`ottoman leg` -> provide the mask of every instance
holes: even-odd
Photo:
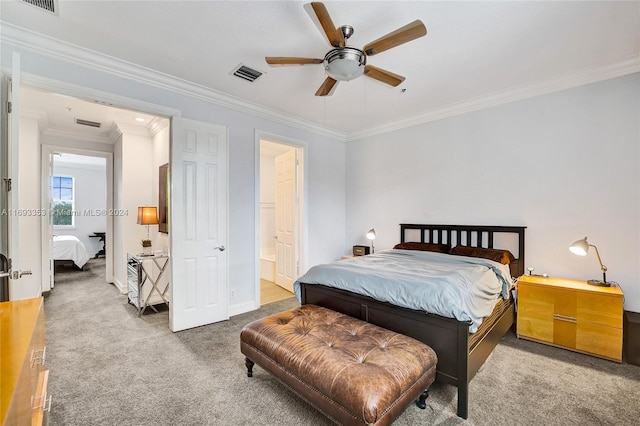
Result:
[[[247,368],[247,375],[248,377],[252,377],[253,371],[252,371],[254,364],[254,362],[248,358],[245,358],[245,364]]]
[[[427,389],[421,394],[419,398],[416,402],[416,405],[421,409],[425,409],[426,407],[426,399],[428,398],[429,394],[429,390]]]

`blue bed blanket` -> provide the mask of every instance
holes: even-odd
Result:
[[[475,332],[480,325],[483,318],[490,315],[499,297],[508,298],[512,282],[508,265],[482,258],[460,256],[433,252],[395,249],[380,251],[374,254],[346,259],[327,264],[317,265],[311,268],[293,284],[297,299],[301,301],[300,283],[313,284],[320,284],[345,290],[410,309],[432,313],[462,321],[471,321],[470,332]]]

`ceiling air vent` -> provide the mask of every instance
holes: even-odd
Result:
[[[57,10],[58,10],[57,6],[58,0],[21,0],[24,2],[30,4],[39,8],[55,14],[57,14]]]
[[[253,82],[259,78],[263,73],[243,65],[241,65],[235,69],[232,74],[238,77],[248,81]]]
[[[80,119],[76,118],[76,124],[81,125],[92,127],[99,128],[101,127],[101,123],[87,120]]]

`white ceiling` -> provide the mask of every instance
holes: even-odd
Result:
[[[20,95],[21,115],[39,120],[40,132],[65,136],[73,136],[80,139],[103,143],[114,143],[122,129],[139,134],[152,135],[156,127],[160,126],[159,121],[168,119],[153,116],[149,114],[112,107],[67,96],[26,87],[22,87]],[[99,123],[101,127],[95,127],[77,124],[76,119]]]
[[[322,58],[330,47],[304,8],[304,1],[59,1],[57,15],[42,11],[20,0],[1,0],[0,5],[0,24],[9,24],[162,73],[252,105],[329,128],[347,135],[357,135],[373,128],[398,127],[512,100],[640,71],[640,1],[562,2],[473,1],[469,2],[393,1],[324,1],[335,25],[351,24],[356,31],[347,43],[358,48],[416,19],[422,20],[428,29],[427,36],[368,58],[368,63],[406,77],[406,82],[394,88],[364,76],[350,82],[341,82],[331,97],[315,97],[314,93],[325,78],[322,65],[271,67],[264,62],[264,56],[297,56]],[[253,84],[233,76],[231,72],[241,63],[265,74]]]

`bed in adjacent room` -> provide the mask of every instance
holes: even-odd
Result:
[[[294,288],[301,304],[313,304],[325,307],[417,339],[433,348],[438,356],[437,380],[458,387],[458,416],[468,418],[468,384],[500,340],[514,323],[515,311],[511,293],[513,278],[524,274],[524,227],[448,225],[423,225],[401,224],[400,243],[393,249],[313,267],[295,283]]]
[[[53,237],[52,258],[56,263],[64,261],[71,261],[78,269],[82,269],[89,259],[86,248],[82,242],[77,237],[70,235],[57,235]]]

